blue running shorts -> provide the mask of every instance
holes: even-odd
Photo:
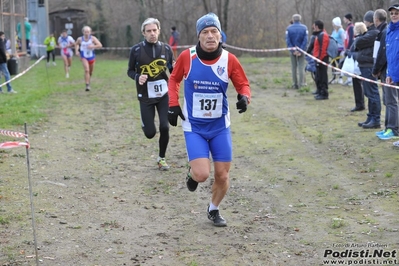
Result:
[[[232,162],[232,141],[231,136],[230,127],[221,130],[214,134],[198,133],[186,131],[184,133],[186,143],[186,147],[189,161],[200,158],[210,158],[210,155],[214,162]]]

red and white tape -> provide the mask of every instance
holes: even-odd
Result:
[[[6,130],[4,130],[0,129],[0,134],[6,136],[21,138],[26,138],[27,136],[27,135],[23,133],[17,132]]]
[[[0,135],[8,136],[12,137],[21,138],[25,138],[25,142],[20,142],[16,141],[0,143],[0,149],[7,149],[25,146],[25,147],[29,148],[30,147],[29,142],[27,138],[28,137],[27,134],[6,130],[4,130],[0,129]]]
[[[29,148],[29,143],[27,142],[3,142],[5,143],[0,143],[0,149],[9,149],[19,147],[25,147]]]

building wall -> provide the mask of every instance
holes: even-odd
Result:
[[[32,26],[31,35],[31,53],[33,57],[41,57],[42,55],[46,55],[46,48],[40,46],[43,45],[44,39],[48,36],[49,32],[53,32],[57,40],[61,33],[65,29],[67,24],[72,25],[72,29],[70,29],[70,35],[76,40],[77,37],[81,36],[81,28],[87,23],[87,17],[85,12],[79,9],[59,6],[60,10],[54,10],[54,6],[50,7],[53,1],[48,1],[50,6],[49,10],[53,9],[53,12],[50,13],[47,21],[47,10],[45,6],[41,5],[39,0],[27,0],[27,15]]]
[[[31,55],[33,58],[40,57],[43,55],[46,55],[46,48],[39,46],[43,44],[44,39],[48,36],[47,14],[45,6],[40,3],[43,1],[35,0],[27,0],[27,10],[26,14],[29,19],[31,26]]]

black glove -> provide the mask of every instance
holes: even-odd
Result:
[[[169,107],[168,114],[168,119],[169,123],[173,126],[177,126],[178,115],[183,120],[185,120],[185,118],[180,107],[181,106],[172,106],[174,107]]]
[[[239,113],[242,113],[246,111],[247,109],[248,104],[248,100],[247,96],[239,94],[237,96],[238,103],[237,101],[236,106],[239,111]]]

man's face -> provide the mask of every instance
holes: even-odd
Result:
[[[143,35],[145,38],[147,42],[151,43],[155,43],[158,41],[158,37],[160,33],[160,30],[159,30],[157,25],[155,24],[149,24],[144,27]]]
[[[91,34],[91,30],[89,28],[85,28],[83,31],[83,33],[85,36],[89,36]]]
[[[219,28],[213,27],[207,27],[200,32],[199,37],[200,44],[202,49],[207,52],[212,52],[218,49],[219,44],[221,40],[221,34],[218,29]]]
[[[392,8],[389,12],[388,10],[392,23],[395,23],[399,21],[399,10],[393,9]]]
[[[5,34],[1,34],[3,35],[0,35],[0,37],[3,41],[5,38]]]
[[[377,17],[376,18],[376,14],[374,12],[373,21],[373,22],[375,25],[375,26],[379,27],[378,26],[380,23]]]
[[[363,21],[367,28],[369,28],[373,23],[367,21]]]

